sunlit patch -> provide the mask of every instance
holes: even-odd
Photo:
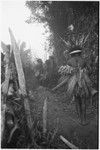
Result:
[[[34,54],[37,57],[41,58],[44,61],[48,58],[49,54],[45,51],[48,51],[49,47],[49,41],[47,40],[51,33],[50,32],[49,26],[47,26],[45,27],[43,23],[38,23],[28,24],[24,21],[30,16],[30,12],[26,6],[25,8],[25,2],[23,1],[2,1],[2,34],[1,40],[8,44],[10,43],[10,39],[8,31],[8,27],[10,27],[12,30],[15,36],[16,40],[21,42],[24,41],[26,42],[26,49],[32,48],[30,49],[34,59]]]

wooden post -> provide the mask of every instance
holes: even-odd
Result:
[[[32,121],[31,116],[29,103],[27,97],[26,88],[25,84],[25,80],[22,64],[20,54],[19,48],[17,44],[13,34],[11,30],[12,29],[9,29],[10,37],[11,38],[12,50],[14,54],[15,63],[18,76],[19,86],[22,94],[24,98],[24,104],[27,121],[27,124],[29,128],[30,130],[32,126]]]

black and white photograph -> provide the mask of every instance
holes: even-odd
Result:
[[[0,46],[1,54],[1,120],[0,118],[1,126],[1,149],[99,149],[99,5],[99,1],[44,1],[22,0],[0,0],[1,14],[0,12],[1,20],[1,48]]]

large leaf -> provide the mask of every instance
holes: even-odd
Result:
[[[20,88],[23,95],[26,95],[25,79],[23,69],[21,60],[20,55],[19,48],[17,44],[13,34],[10,28],[9,30],[10,35],[12,46],[12,47],[14,55],[15,62],[18,75],[18,79]]]
[[[20,51],[24,51],[25,47],[26,47],[26,43],[24,42],[23,41],[20,45]]]
[[[24,103],[25,111],[27,118],[27,123],[30,130],[32,126],[32,121],[31,117],[30,108],[28,100],[26,96],[27,95],[25,83],[25,78],[23,69],[20,55],[19,48],[17,44],[14,36],[10,28],[9,30],[10,36],[12,45],[12,49],[13,49],[14,56],[16,67],[16,68],[18,75],[18,79],[21,92],[24,97]]]
[[[1,41],[1,48],[2,48],[4,53],[9,53],[9,49],[8,49],[6,44],[5,43]]]

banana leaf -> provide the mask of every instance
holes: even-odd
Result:
[[[12,46],[12,47],[14,55],[15,62],[18,75],[19,84],[21,91],[23,95],[26,95],[25,79],[23,69],[21,60],[20,55],[19,48],[17,44],[13,34],[10,28],[9,30],[10,35]]]
[[[24,104],[27,121],[27,124],[30,130],[32,126],[32,121],[30,109],[29,103],[27,97],[26,86],[24,73],[21,60],[19,48],[17,44],[14,36],[10,28],[9,30],[10,35],[12,46],[12,48],[14,56],[16,67],[17,72],[18,76],[18,80],[20,89],[22,94],[24,98]]]

